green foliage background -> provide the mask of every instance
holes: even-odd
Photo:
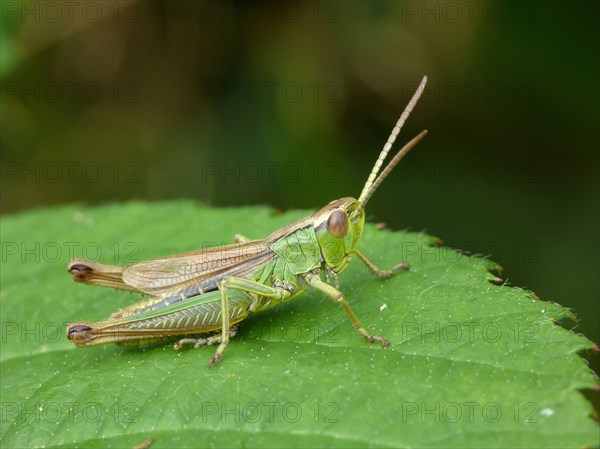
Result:
[[[432,245],[436,239],[425,234],[383,231],[370,223],[365,230],[362,248],[382,268],[407,259],[412,269],[386,281],[375,279],[356,261],[341,276],[342,289],[367,328],[390,339],[392,346],[385,350],[362,340],[353,330],[343,312],[329,300],[311,292],[297,300],[245,320],[220,364],[210,370],[206,366],[215,348],[175,351],[168,345],[140,351],[113,346],[78,349],[63,336],[66,322],[102,319],[139,296],[74,283],[66,271],[67,251],[49,253],[77,241],[76,257],[99,247],[98,257],[106,263],[141,260],[193,249],[207,242],[226,244],[237,231],[256,239],[308,213],[302,210],[280,214],[265,208],[209,209],[189,201],[154,204],[133,203],[92,208],[69,206],[33,211],[1,219],[1,241],[48,248],[43,263],[33,254],[20,260],[3,258],[1,277],[2,351],[1,355],[2,447],[130,447],[156,436],[155,447],[593,447],[597,442],[598,427],[590,417],[593,409],[578,390],[593,388],[597,380],[578,352],[592,347],[591,341],[556,324],[556,320],[572,321],[572,313],[557,304],[537,300],[532,293],[513,287],[496,285],[493,262]]]

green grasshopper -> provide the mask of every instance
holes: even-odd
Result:
[[[175,345],[175,350],[189,343],[196,347],[220,344],[209,364],[209,368],[220,360],[239,323],[251,313],[267,309],[297,297],[312,287],[342,306],[355,329],[371,343],[378,341],[385,347],[390,346],[387,339],[369,333],[360,322],[338,286],[338,275],[356,255],[375,276],[386,279],[409,265],[401,262],[388,270],[380,270],[358,248],[365,220],[365,207],[371,196],[396,165],[428,133],[424,130],[404,146],[380,173],[384,161],[406,120],[423,92],[427,80],[425,76],[393,129],[370,174],[358,199],[348,197],[333,201],[313,214],[274,232],[264,240],[251,240],[237,234],[232,245],[195,251],[137,263],[124,267],[105,265],[81,259],[71,260],[67,269],[77,282],[146,294],[151,296],[113,314],[107,320],[98,322],[81,322],[68,325],[67,335],[78,347],[114,343],[129,346],[142,345],[168,337],[184,336]],[[212,334],[202,339],[197,334]]]

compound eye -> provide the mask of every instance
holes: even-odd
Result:
[[[327,222],[327,229],[330,234],[335,237],[338,238],[344,237],[348,231],[348,223],[346,213],[339,209],[332,212]]]
[[[357,223],[361,220],[362,216],[362,212],[361,209],[356,209],[351,213],[350,218],[353,223]]]

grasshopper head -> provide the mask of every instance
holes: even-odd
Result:
[[[352,254],[356,251],[362,234],[365,218],[364,210],[357,199],[349,197],[333,201],[319,211],[317,215],[315,230],[323,258],[328,266],[337,272],[341,271],[348,263]]]

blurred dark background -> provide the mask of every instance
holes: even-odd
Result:
[[[467,252],[488,255],[504,267],[503,275],[511,284],[533,290],[542,299],[566,305],[577,313],[581,322],[568,324],[598,343],[599,337],[599,56],[599,2],[586,2],[264,1],[249,6],[242,2],[194,1],[51,2],[3,1],[0,38],[2,91],[1,112],[1,213],[5,215],[32,208],[75,202],[91,205],[117,201],[191,198],[216,206],[263,204],[283,209],[316,208],[335,198],[358,194],[379,151],[422,76],[429,75],[427,90],[399,137],[402,144],[424,128],[431,133],[382,186],[367,209],[372,221],[385,221],[392,229],[424,230]],[[598,356],[586,354],[598,373]]]

